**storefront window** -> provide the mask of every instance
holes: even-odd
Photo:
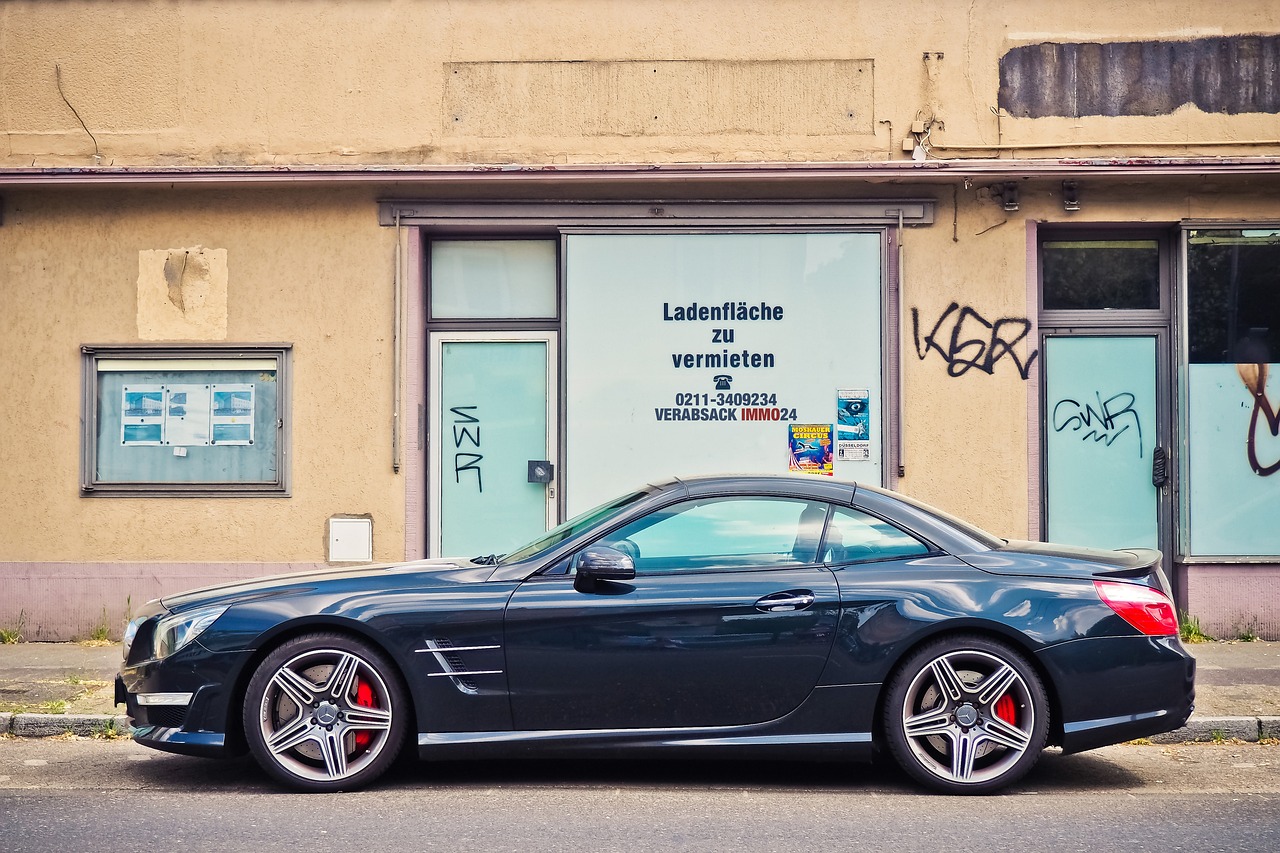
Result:
[[[790,470],[881,484],[884,400],[882,385],[881,233],[843,233],[705,234],[571,234],[566,240],[566,491],[570,513],[594,504],[625,488],[666,476],[730,472],[785,473]],[[804,442],[827,453],[823,464],[797,465],[795,451]]]
[[[1275,524],[1275,508],[1280,497],[1280,361],[1280,229],[1195,229],[1187,233],[1189,468],[1189,511],[1190,549],[1192,556],[1280,556],[1280,527]]]

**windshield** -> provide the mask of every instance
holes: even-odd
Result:
[[[573,536],[600,523],[650,494],[650,490],[640,490],[612,500],[578,515],[559,525],[532,542],[513,552],[502,557],[499,564],[504,565],[530,559],[550,549]]]

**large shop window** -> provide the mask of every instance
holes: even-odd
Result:
[[[82,495],[288,494],[286,454],[289,346],[280,346],[84,347],[84,416]]]
[[[576,513],[634,485],[662,477],[728,472],[801,473],[882,484],[883,437],[881,232],[822,233],[570,234],[565,239],[566,399],[566,494],[569,513]]]
[[[1280,527],[1275,520],[1280,488],[1280,352],[1280,228],[1251,229],[1195,229],[1187,232],[1189,495],[1188,515],[1190,555],[1208,557],[1274,557],[1280,555]]]

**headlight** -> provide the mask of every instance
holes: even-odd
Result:
[[[150,617],[143,616],[137,617],[128,622],[123,637],[123,656],[126,661],[128,660],[132,644],[141,625]]]
[[[177,652],[195,639],[227,610],[227,605],[199,608],[161,618],[156,626],[152,642],[152,659],[163,659]]]

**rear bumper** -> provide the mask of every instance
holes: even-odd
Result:
[[[1054,727],[1064,752],[1070,753],[1171,731],[1184,725],[1194,709],[1196,660],[1185,650],[1177,637],[1135,637],[1087,638],[1048,648],[1036,656],[1053,681],[1059,724]]]

